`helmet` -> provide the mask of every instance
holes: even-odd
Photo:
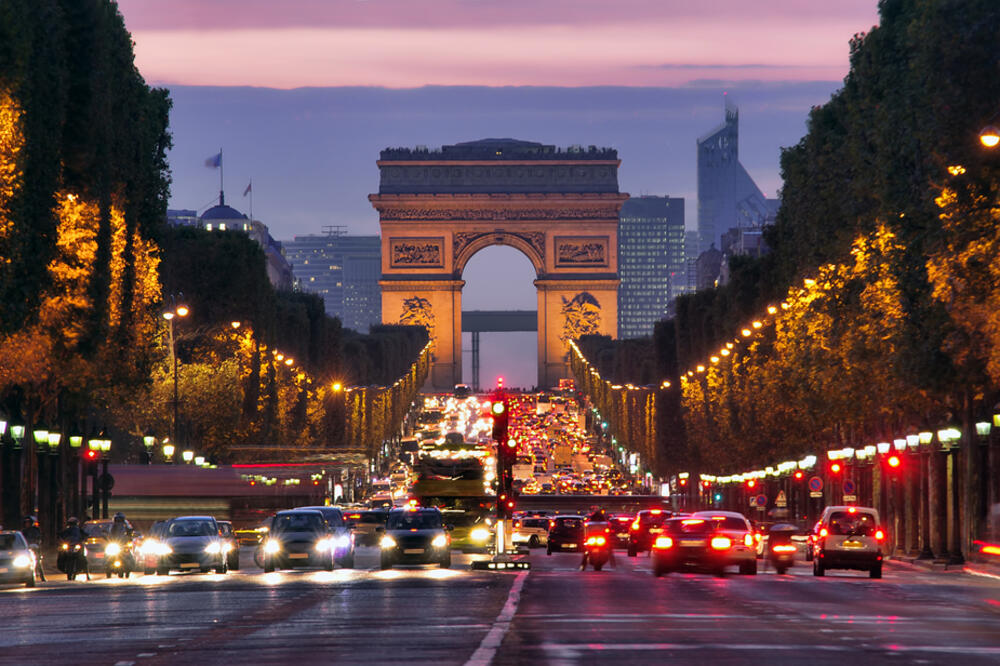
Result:
[[[78,525],[79,521],[76,517],[71,517],[67,519],[67,524],[73,526]]]
[[[35,520],[36,520],[34,516],[29,515],[24,517],[22,522],[32,526],[35,524]]]
[[[117,522],[123,521],[125,520],[125,516],[123,512],[117,512],[113,517],[114,521]]]

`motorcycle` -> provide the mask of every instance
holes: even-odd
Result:
[[[595,571],[600,571],[609,558],[609,552],[611,545],[607,537],[603,535],[594,535],[586,538],[584,542],[584,563],[582,568],[585,569],[588,562],[592,565]]]
[[[121,578],[127,578],[136,567],[131,544],[114,541],[109,541],[105,547],[105,569],[106,577],[109,578],[116,574]]]
[[[73,581],[81,572],[86,574],[89,581],[89,571],[87,566],[86,549],[83,543],[63,541],[60,542],[57,560],[57,568],[67,575],[67,580]]]
[[[798,531],[795,526],[784,524],[772,526],[768,533],[767,546],[768,559],[779,575],[783,575],[794,565],[797,547],[792,541],[792,537]]]

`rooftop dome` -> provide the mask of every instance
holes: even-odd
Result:
[[[248,219],[246,215],[241,213],[228,205],[223,204],[214,206],[205,211],[200,218],[204,221],[213,220],[243,220]]]

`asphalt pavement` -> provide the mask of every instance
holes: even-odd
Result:
[[[758,576],[681,574],[653,578],[648,557],[629,558],[619,551],[615,569],[579,572],[579,555],[532,552],[530,573],[472,572],[467,565],[474,556],[455,555],[453,568],[411,567],[379,571],[376,548],[359,548],[356,569],[282,571],[264,575],[244,548],[242,570],[224,575],[194,573],[70,582],[54,576],[34,589],[0,586],[0,663],[148,664],[287,663],[582,664],[595,663],[914,664],[1000,663],[1000,579],[889,564],[881,581],[858,572],[831,572],[817,580],[804,562],[782,577],[764,568]]]

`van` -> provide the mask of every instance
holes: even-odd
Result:
[[[878,511],[874,508],[854,506],[827,506],[820,520],[816,525],[812,537],[813,559],[813,574],[822,577],[827,569],[844,569],[867,570],[873,579],[881,578],[883,559],[882,545],[885,538],[885,532],[880,523]]]

